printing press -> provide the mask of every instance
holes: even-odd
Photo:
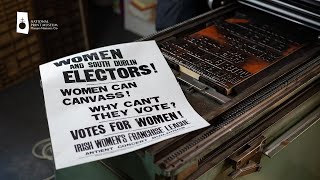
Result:
[[[257,172],[265,167],[261,163],[261,158],[271,158],[292,142],[307,129],[316,123],[320,116],[320,80],[320,2],[310,0],[288,0],[284,1],[272,0],[241,0],[237,1],[214,1],[214,7],[211,11],[144,38],[140,40],[155,40],[175,75],[189,102],[198,113],[212,125],[208,127],[167,140],[135,152],[100,161],[104,166],[111,170],[121,179],[216,179],[220,177],[234,179]]]

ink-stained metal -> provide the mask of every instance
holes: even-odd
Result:
[[[266,22],[261,18],[255,18],[243,13],[239,13],[231,17],[222,17],[211,21],[209,26],[202,29],[190,35],[186,35],[178,38],[160,43],[161,50],[174,58],[176,63],[200,75],[206,83],[208,83],[227,95],[231,94],[234,88],[245,81],[250,81],[251,77],[286,57],[303,46],[305,42],[293,40],[290,36],[285,34],[279,29],[274,28],[270,22]]]

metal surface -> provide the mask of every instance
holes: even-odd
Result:
[[[255,17],[253,13],[242,12],[238,11],[235,15],[218,18],[209,22],[211,25],[192,34],[163,42],[159,44],[160,49],[167,55],[172,62],[180,66],[180,71],[185,68],[192,72],[193,76],[197,79],[205,82],[215,87],[223,93],[228,95],[232,93],[233,89],[246,80],[250,81],[250,77],[267,68],[302,47],[307,38],[299,41],[295,41],[288,35],[271,26],[282,22],[278,20],[271,22],[265,21],[266,17]]]
[[[307,66],[298,70],[292,72],[273,83],[268,87],[263,89],[259,92],[244,101],[244,103],[240,103],[238,107],[225,112],[220,118],[215,120],[215,124],[212,125],[200,134],[177,149],[171,152],[156,163],[160,166],[165,167],[166,172],[170,172],[184,165],[188,162],[196,160],[214,149],[220,145],[219,140],[222,144],[224,138],[228,138],[227,134],[237,134],[240,129],[239,124],[243,128],[243,123],[251,123],[267,112],[272,110],[274,106],[279,105],[276,103],[282,102],[295,94],[295,90],[300,86],[310,79],[316,80],[320,69],[319,61],[316,61],[317,65],[314,67]],[[288,82],[293,82],[289,84]]]
[[[111,166],[111,165],[106,162],[102,161],[99,161],[103,166],[115,176],[119,179],[124,180],[132,180],[132,178],[131,178],[126,174],[122,171],[121,170]]]
[[[310,85],[318,81],[320,72],[319,57],[320,47],[317,41],[317,33],[301,26],[297,26],[282,20],[277,19],[279,26],[274,26],[274,17],[269,17],[260,12],[238,4],[228,4],[217,9],[140,40],[156,40],[159,45],[177,41],[173,49],[163,50],[163,54],[172,68],[178,70],[183,66],[179,63],[175,63],[176,59],[172,56],[172,52],[184,51],[185,58],[198,59],[203,56],[203,52],[211,54],[209,58],[216,58],[211,62],[217,62],[222,56],[218,51],[228,51],[223,63],[233,62],[240,63],[245,59],[230,51],[230,47],[226,49],[203,38],[204,32],[200,31],[211,26],[217,26],[227,34],[228,42],[232,45],[231,49],[241,49],[246,56],[259,57],[261,61],[270,63],[269,65],[257,68],[257,73],[253,73],[230,91],[235,90],[234,93],[225,93],[225,97],[231,99],[225,102],[218,100],[217,95],[222,92],[220,85],[207,83],[197,72],[182,71],[193,78],[182,78],[176,73],[177,79],[181,82],[181,86],[189,102],[200,115],[210,122],[210,127],[179,136],[148,147],[140,151],[152,157],[152,167],[159,177],[175,178],[180,177],[187,177],[191,179],[199,176],[233,153],[236,149],[222,149],[236,143],[238,148],[246,142],[241,139],[249,140],[256,137],[253,135],[248,137],[242,132],[247,128],[262,121],[283,103],[291,99],[301,92]],[[247,27],[245,23],[237,23],[231,28],[215,23],[215,19],[229,19],[239,12],[253,11],[255,20],[259,15],[269,20],[270,25],[262,32],[253,30],[262,28],[253,24],[252,29],[244,33]],[[218,90],[211,99],[202,92],[206,87],[201,81]],[[281,36],[272,34],[270,27],[291,38],[284,38],[288,42],[283,42]],[[263,42],[262,54],[257,53],[261,45],[261,33],[264,38],[268,34],[272,38]],[[255,127],[261,131],[268,127],[260,125]],[[231,139],[239,136],[239,145]],[[245,36],[247,32],[247,38],[239,41],[239,36]],[[217,158],[213,162],[209,162],[212,156]],[[259,38],[255,37],[254,33],[259,33]],[[214,52],[206,52],[211,48]],[[232,22],[239,22],[239,18],[234,21]],[[268,54],[277,54],[272,57]],[[227,56],[231,52],[233,56]],[[278,122],[274,118],[273,123]],[[305,29],[307,33],[302,33]],[[215,42],[218,38],[213,38]],[[194,45],[198,47],[193,49]],[[275,42],[279,44],[271,44]],[[221,68],[218,64],[217,68]]]
[[[249,162],[248,164],[241,168],[240,168],[237,170],[233,172],[229,175],[232,179],[235,179],[252,173],[259,171],[261,168],[260,164],[259,164],[255,162]]]
[[[291,143],[299,136],[304,132],[307,130],[320,119],[320,107],[318,107],[314,112],[310,114],[287,131],[276,140],[266,147],[264,151],[264,154],[270,157],[272,157],[275,155],[290,143]]]
[[[249,161],[253,161],[257,163],[259,163],[261,158],[261,154],[257,154],[259,153],[263,150],[266,139],[265,137],[261,136],[260,137],[246,144],[244,149],[239,150],[229,158],[231,160],[235,170],[237,170],[243,167],[248,164]],[[258,155],[260,157],[256,158],[254,158]]]
[[[141,41],[152,40],[161,41],[166,39],[170,39],[170,37],[174,36],[180,33],[187,31],[196,26],[201,25],[209,21],[210,20],[220,16],[226,13],[231,12],[238,8],[239,8],[239,4],[235,3],[228,3],[217,8],[195,17],[185,21],[177,24],[171,27],[165,29],[158,32],[142,38],[136,41]]]
[[[249,97],[257,91],[262,88],[271,83],[275,79],[281,76],[286,72],[297,67],[302,64],[306,62],[319,52],[319,45],[310,43],[309,45],[299,50],[299,53],[292,54],[288,60],[291,63],[284,63],[285,66],[275,67],[271,69],[268,69],[267,76],[264,78],[252,78],[252,81],[258,82],[246,89],[226,103],[221,106],[216,105],[212,102],[207,99],[196,92],[185,92],[187,98],[198,113],[208,120],[211,121],[216,117],[220,115],[227,110],[232,108],[243,100]],[[154,39],[158,42],[177,36],[182,33],[186,33],[190,29],[194,27],[201,26],[211,19],[233,11],[239,6],[233,4],[227,5],[215,10],[180,24],[156,34],[150,36],[140,40],[147,40]],[[197,135],[198,131],[194,133],[191,133],[159,143],[150,147],[146,149],[147,152],[154,155],[157,161],[168,153],[173,151]],[[168,57],[164,54],[167,59],[171,58]],[[227,136],[226,139],[231,136]]]
[[[272,111],[272,113],[265,116],[259,121],[250,126],[233,138],[228,141],[228,143],[222,145],[207,155],[203,157],[199,163],[199,168],[189,179],[194,179],[200,176],[211,169],[215,168],[222,162],[232,154],[236,152],[240,149],[245,148],[245,144],[255,138],[263,136],[267,138],[267,142],[273,141],[277,133],[282,133],[286,131],[288,127],[290,127],[298,122],[305,116],[312,112],[314,108],[320,105],[320,95],[319,97],[320,84],[318,83],[315,85],[311,85],[306,88],[282,104]]]
[[[246,145],[243,149],[239,150],[229,158],[234,169],[235,170],[228,175],[234,179],[260,170],[260,161],[262,156],[262,152],[264,144],[265,144],[266,138],[262,136],[260,136],[260,137],[251,142]]]
[[[311,4],[306,3],[302,1],[296,0],[295,2],[293,1],[285,1],[285,2],[277,0],[266,1],[256,0],[239,0],[240,3],[247,5],[268,13],[282,18],[302,25],[312,28],[319,31],[320,29],[320,3],[316,1],[315,1]]]
[[[230,99],[230,98],[219,93],[213,88],[208,86],[208,85],[202,83],[183,73],[178,73],[177,71],[176,76],[176,78],[183,83],[187,84],[187,85],[191,87],[187,88],[190,90],[194,89],[205,95],[206,95],[211,98],[212,98],[221,104],[228,102]]]

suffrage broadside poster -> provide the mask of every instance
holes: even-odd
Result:
[[[72,55],[41,65],[40,70],[48,122],[56,168],[58,169],[128,153],[156,143],[209,125],[203,118],[196,113],[186,99],[172,72],[160,51],[155,41],[139,42],[115,45],[96,49]]]

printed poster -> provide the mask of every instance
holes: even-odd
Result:
[[[128,153],[176,136],[208,126],[207,122],[195,112],[186,99],[166,61],[162,55],[155,41],[145,41],[109,46],[83,52],[66,57],[41,65],[40,70],[46,109],[56,169],[59,169]]]

